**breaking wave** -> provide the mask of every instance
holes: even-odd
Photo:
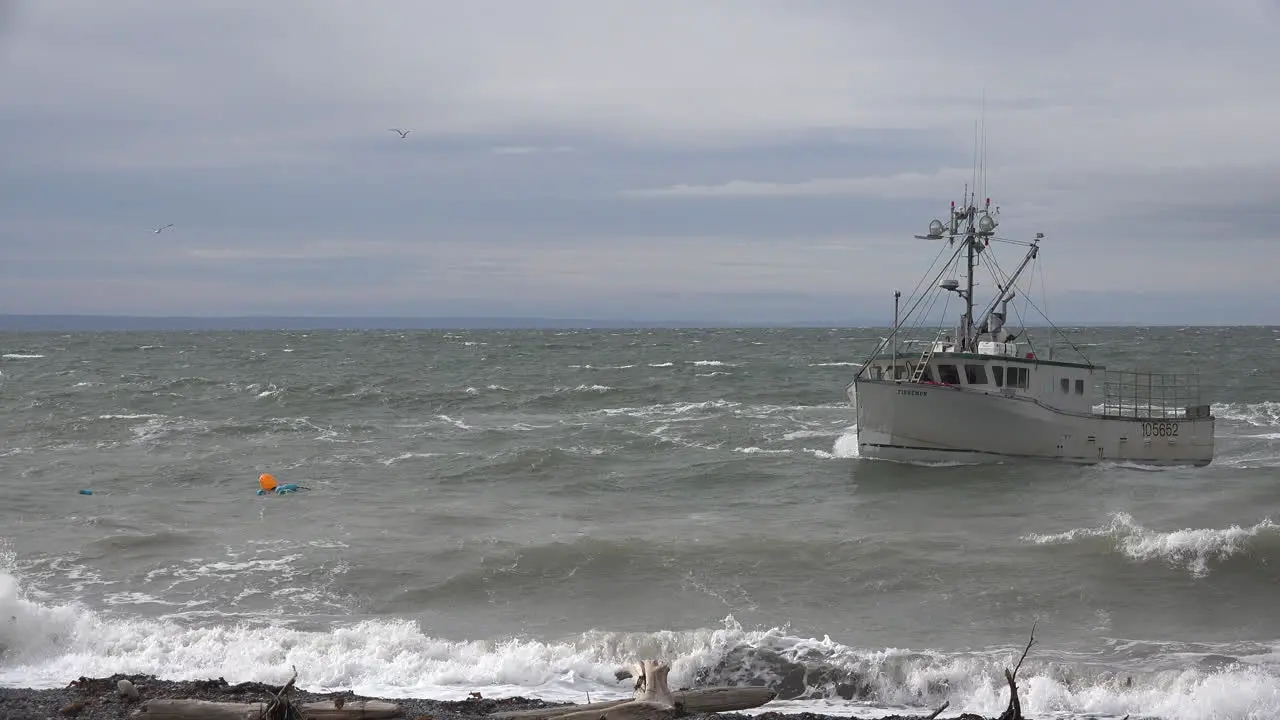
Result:
[[[295,664],[304,688],[320,692],[343,688],[375,696],[460,699],[470,691],[580,702],[588,692],[599,699],[626,693],[612,674],[641,656],[672,658],[672,686],[768,685],[780,694],[770,708],[849,714],[874,708],[886,712],[926,708],[950,701],[953,710],[996,715],[1008,700],[1002,673],[1020,651],[1014,647],[959,653],[893,648],[857,648],[826,638],[796,637],[782,628],[746,629],[729,615],[718,628],[637,632],[594,630],[552,641],[524,638],[451,640],[406,618],[364,619],[315,631],[262,623],[204,626],[174,618],[146,619],[95,612],[73,604],[42,604],[25,595],[15,574],[0,572],[0,612],[14,620],[0,625],[0,684],[29,687],[62,687],[68,678],[142,672],[177,681],[221,677],[230,681],[283,682]],[[1169,649],[1181,662],[1139,670],[1118,670],[1110,658],[1032,657],[1023,668],[1024,708],[1034,716],[1154,717],[1178,720],[1275,717],[1280,711],[1280,677],[1275,646],[1197,647],[1189,663],[1186,646]],[[1107,649],[1112,655],[1125,651],[1123,643]]]
[[[1208,576],[1213,565],[1221,565],[1235,559],[1250,559],[1256,563],[1266,563],[1280,557],[1280,526],[1268,518],[1248,527],[1234,525],[1224,528],[1191,528],[1161,532],[1139,525],[1129,513],[1120,512],[1111,514],[1108,524],[1099,527],[1076,529],[1054,534],[1031,534],[1022,539],[1037,544],[1048,545],[1078,543],[1102,543],[1130,560],[1138,562],[1160,562],[1185,570],[1195,577]]]

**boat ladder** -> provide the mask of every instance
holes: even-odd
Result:
[[[919,383],[927,370],[929,361],[937,346],[941,331],[936,338],[931,342],[927,346],[925,350],[921,355],[910,377],[910,383]]]

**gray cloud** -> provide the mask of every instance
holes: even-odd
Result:
[[[374,10],[334,0],[25,3],[0,21],[0,133],[10,139],[0,173],[1,308],[12,312],[534,314],[753,318],[852,317],[860,307],[885,317],[883,297],[914,284],[938,248],[912,238],[973,179],[974,122],[985,116],[989,187],[1011,237],[1044,232],[1049,305],[1069,318],[1101,319],[1133,309],[1137,320],[1181,321],[1215,303],[1260,322],[1280,308],[1268,271],[1280,258],[1276,236],[1280,143],[1271,127],[1280,106],[1280,20],[1273,2],[1131,2],[1096,11],[978,1],[962,15],[910,0],[868,8],[830,0],[595,3],[583,0],[388,1]],[[177,226],[157,236],[148,228],[170,222]],[[413,128],[402,141],[390,127]]]

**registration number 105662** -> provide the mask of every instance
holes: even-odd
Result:
[[[1144,437],[1177,437],[1179,433],[1179,422],[1146,422],[1142,424],[1142,433]]]

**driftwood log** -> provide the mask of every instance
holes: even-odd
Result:
[[[1018,661],[1012,670],[1005,668],[1004,674],[1010,689],[1010,698],[1008,708],[1000,715],[999,720],[1025,720],[1021,707],[1016,680],[1017,674],[1035,640],[1034,634],[1036,622],[1033,622],[1028,641]]]
[[[777,693],[769,688],[757,687],[719,687],[689,690],[670,691],[667,678],[671,668],[668,664],[646,659],[634,671],[622,670],[615,674],[618,680],[636,677],[633,698],[576,705],[493,713],[488,717],[505,720],[667,720],[687,714],[700,714],[741,710],[759,707],[776,698]]]
[[[268,703],[233,703],[180,699],[157,699],[148,701],[137,717],[147,720],[258,720],[267,716]],[[396,704],[373,700],[346,701],[339,709],[332,700],[297,705],[297,717],[306,720],[384,720],[402,717],[401,708]]]
[[[148,701],[137,716],[149,720],[380,720],[401,717],[401,710],[396,704],[372,700],[360,700],[348,704],[342,699],[309,703],[296,706],[288,698],[296,683],[297,671],[295,666],[291,679],[277,691],[271,694],[266,703],[232,703],[182,699],[157,699]]]

